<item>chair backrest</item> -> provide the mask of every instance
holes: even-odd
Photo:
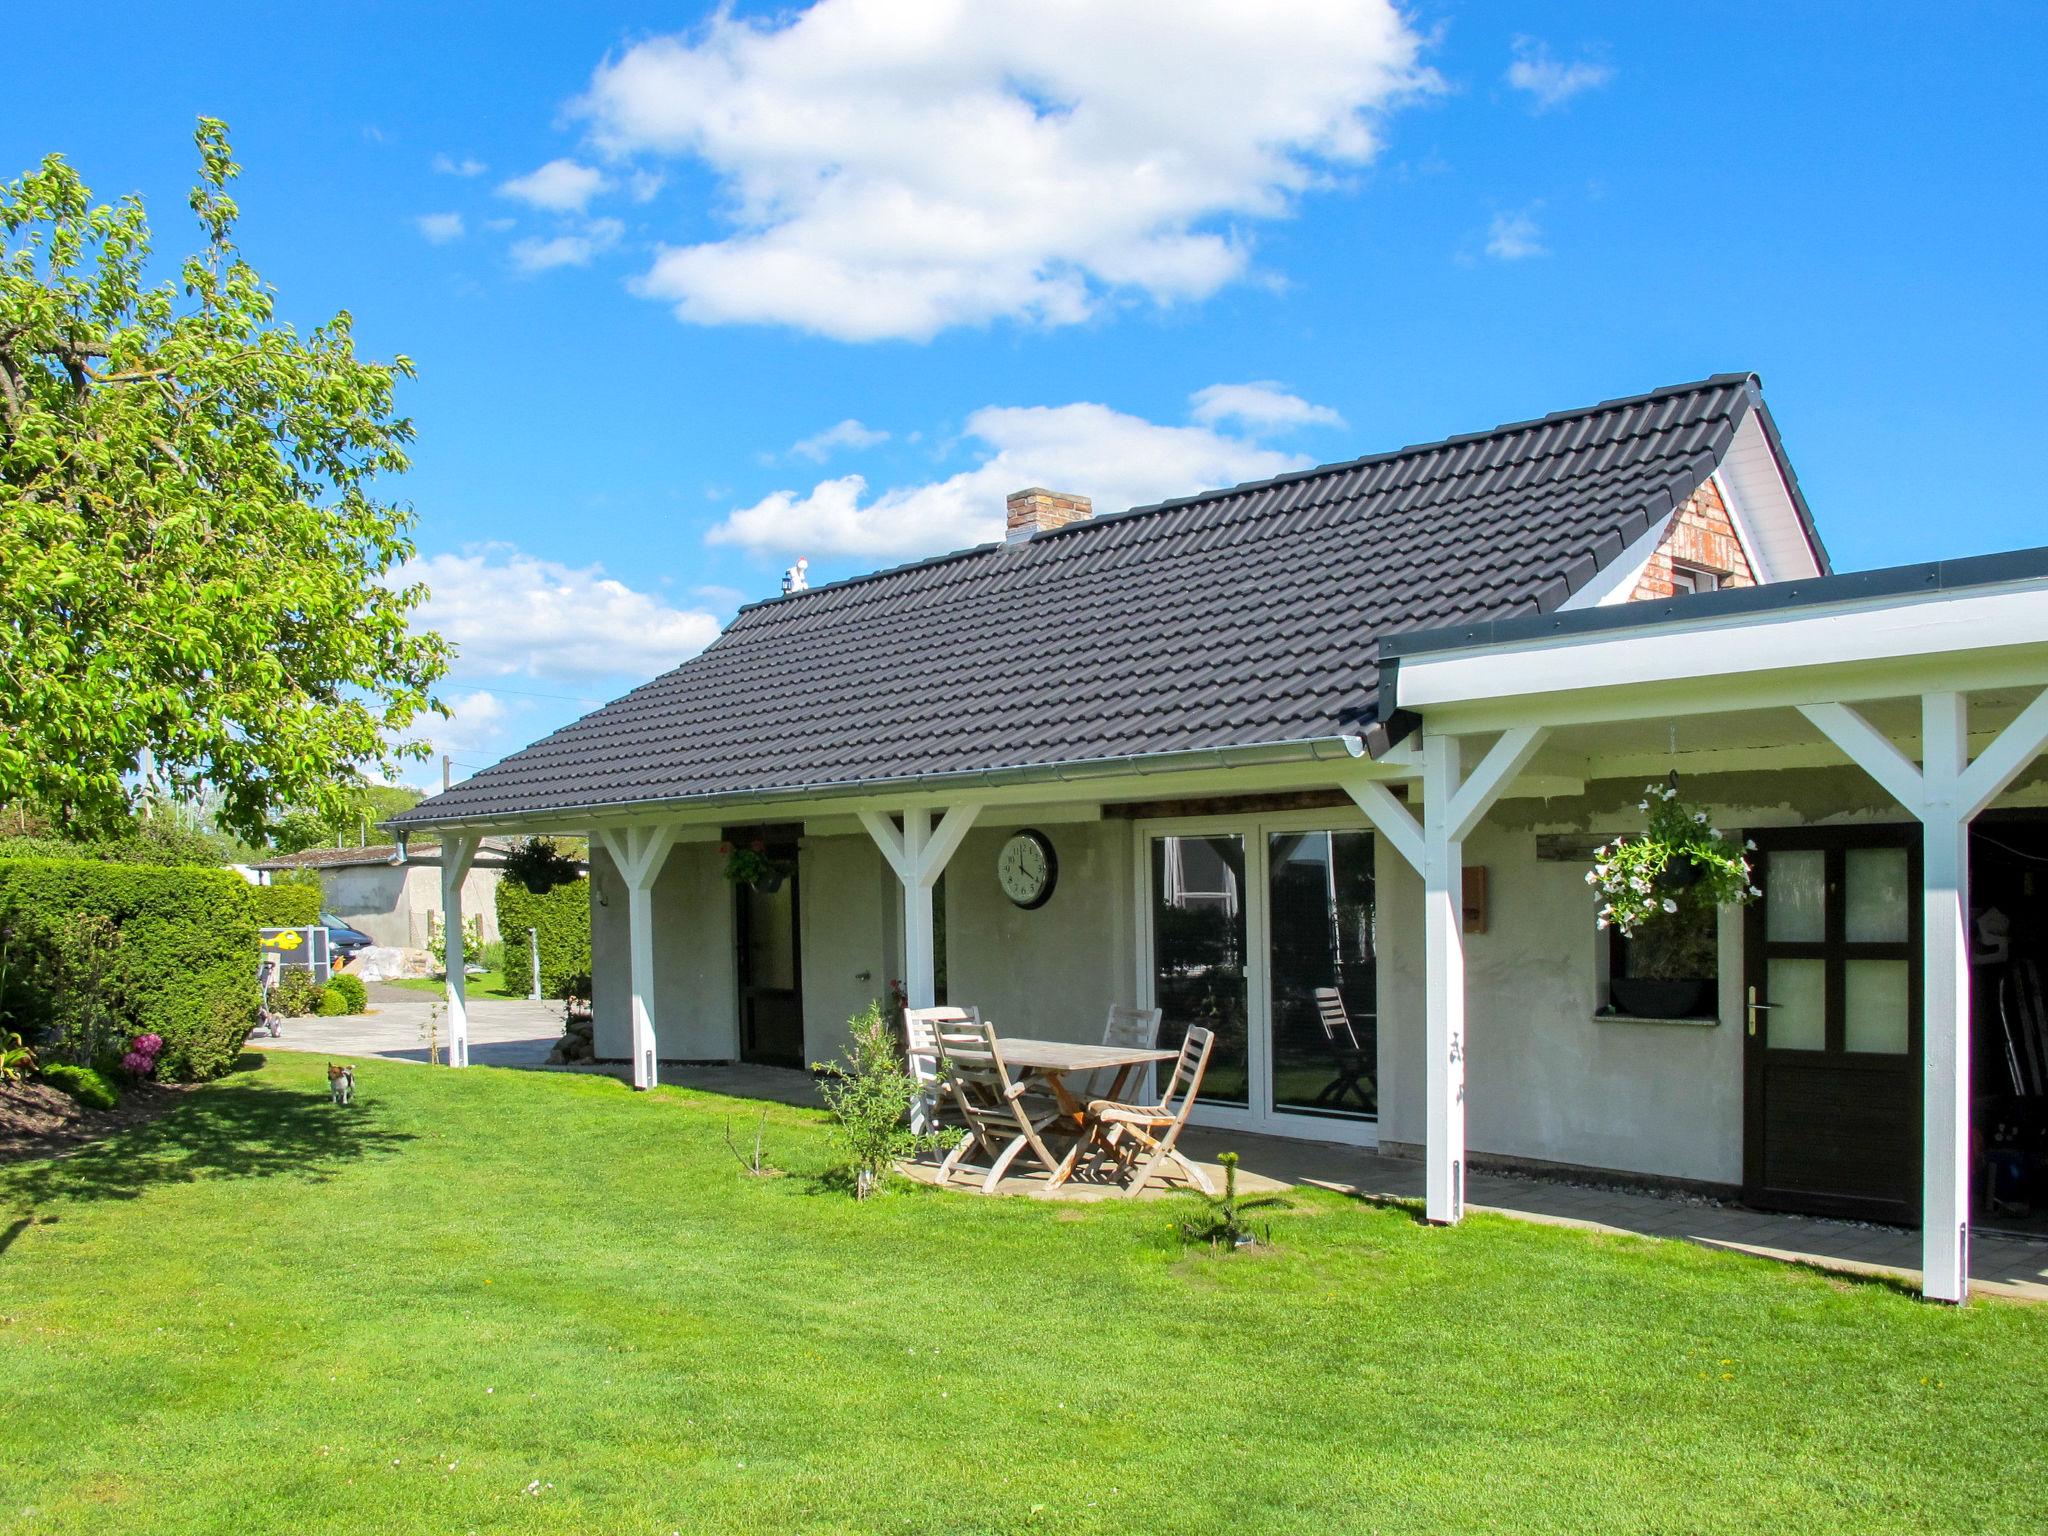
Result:
[[[1194,1025],[1188,1030],[1160,1101],[1161,1108],[1179,1118],[1185,1118],[1203,1079],[1214,1043],[1213,1031]]]
[[[904,1020],[906,1061],[914,1078],[921,1083],[934,1082],[938,1076],[939,1030],[946,1025],[980,1026],[979,1009],[945,1006],[921,1009],[905,1009]]]
[[[1118,1005],[1109,1009],[1103,1037],[1103,1045],[1131,1049],[1152,1049],[1156,1044],[1163,1010],[1133,1008]]]
[[[1361,1048],[1340,993],[1335,987],[1316,988],[1313,994],[1322,1028],[1327,1040],[1332,1044],[1342,1044],[1353,1050]]]
[[[1016,1115],[1014,1086],[992,1022],[941,1021],[936,1032],[942,1082],[970,1123],[979,1125],[984,1117],[993,1115],[1004,1121]]]

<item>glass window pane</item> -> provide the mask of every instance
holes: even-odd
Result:
[[[1167,836],[1153,839],[1151,864],[1154,1002],[1162,1011],[1160,1048],[1178,1048],[1190,1026],[1207,1027],[1217,1034],[1200,1097],[1203,1101],[1248,1106],[1248,1023],[1243,839],[1236,836]]]
[[[1818,850],[1784,850],[1768,853],[1765,871],[1766,938],[1774,941],[1797,942],[1821,942],[1825,933],[1825,854]]]
[[[1846,939],[1851,942],[1905,942],[1908,937],[1908,856],[1905,848],[1862,848],[1848,850],[1845,857],[1844,919]]]
[[[1272,1097],[1275,1110],[1359,1119],[1376,1117],[1376,962],[1373,948],[1374,900],[1373,840],[1369,832],[1279,832],[1268,835],[1270,978],[1272,1002]]]
[[[1767,962],[1767,983],[1769,1011],[1762,1015],[1766,1044],[1775,1049],[1823,1050],[1826,1043],[1825,962],[1817,959],[1772,959]]]
[[[1850,960],[1844,963],[1845,1048],[1852,1052],[1903,1054],[1909,1049],[1909,972],[1904,960]]]

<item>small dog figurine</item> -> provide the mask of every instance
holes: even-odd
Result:
[[[332,1101],[338,1105],[348,1105],[352,1103],[354,1091],[354,1074],[352,1066],[330,1064],[327,1069]]]

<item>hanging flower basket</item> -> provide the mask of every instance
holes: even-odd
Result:
[[[1659,916],[1677,912],[1680,898],[1711,905],[1746,904],[1762,894],[1752,882],[1748,853],[1754,851],[1754,842],[1740,842],[1712,825],[1706,811],[1680,798],[1675,772],[1665,785],[1649,785],[1639,806],[1648,816],[1646,831],[1594,849],[1594,865],[1585,877],[1601,904],[1596,919],[1598,928],[1614,927],[1627,937]]]
[[[735,885],[748,884],[764,894],[770,894],[781,886],[785,871],[778,863],[767,855],[764,841],[756,840],[744,847],[727,842],[719,847],[725,859],[723,871],[725,878]]]

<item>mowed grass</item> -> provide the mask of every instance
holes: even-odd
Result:
[[[502,969],[493,968],[477,975],[466,977],[465,995],[469,997],[509,997],[523,999],[529,995],[524,979],[516,986],[509,983]],[[445,996],[447,983],[442,977],[393,977],[381,984],[407,990]]]
[[[1451,1231],[1331,1194],[1302,1193],[1272,1219],[1276,1253],[1229,1258],[1185,1251],[1171,1228],[1186,1202],[1068,1206],[901,1188],[859,1207],[822,1177],[831,1155],[819,1115],[769,1108],[767,1148],[787,1177],[751,1179],[725,1148],[726,1121],[748,1142],[757,1106],[671,1089],[640,1097],[608,1079],[365,1062],[354,1109],[327,1103],[322,1059],[280,1054],[190,1096],[166,1119],[65,1161],[0,1170],[0,1530],[88,1532],[931,1532],[2037,1530],[2048,1528],[2048,1310],[1994,1302],[1944,1310],[1890,1288],[1666,1243],[1601,1237],[1480,1216]]]

